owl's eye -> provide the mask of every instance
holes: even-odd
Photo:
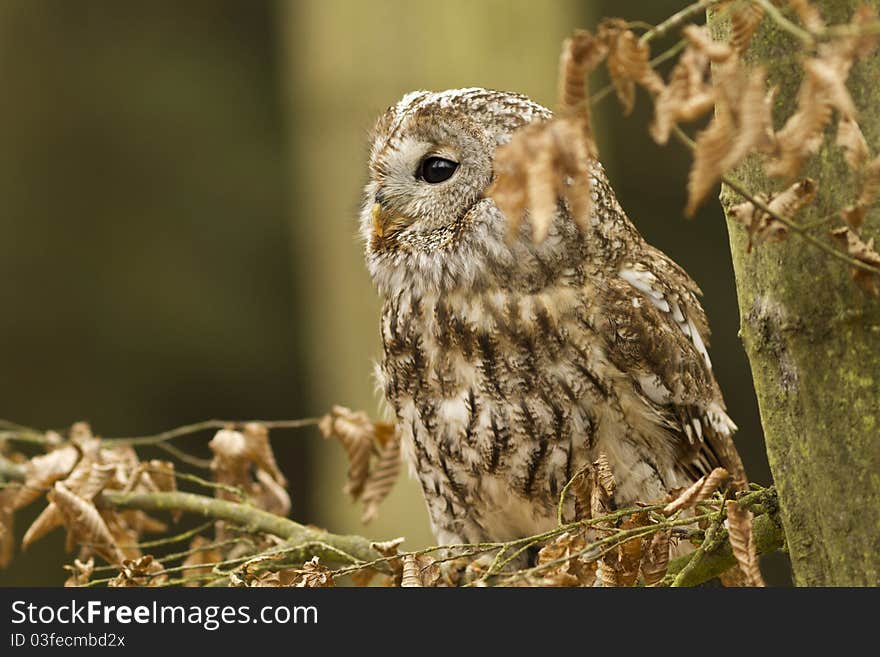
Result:
[[[444,182],[450,178],[459,166],[457,162],[436,156],[431,156],[423,160],[418,170],[417,177],[427,182],[433,184]]]

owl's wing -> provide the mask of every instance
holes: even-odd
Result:
[[[603,319],[606,324],[604,333],[609,341],[608,357],[622,370],[634,374],[636,391],[666,419],[670,433],[678,438],[682,466],[694,479],[719,466],[725,467],[736,480],[744,484],[746,480],[742,463],[732,441],[732,434],[736,427],[727,415],[720,389],[715,379],[706,345],[709,332],[706,317],[698,299],[701,292],[695,282],[677,265],[662,252],[645,244],[636,257],[625,260],[604,290]]]

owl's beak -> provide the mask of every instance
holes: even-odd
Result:
[[[372,208],[371,214],[374,233],[377,237],[381,238],[392,232],[397,228],[408,223],[404,217],[386,212],[379,203],[375,203]]]

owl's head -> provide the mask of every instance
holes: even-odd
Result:
[[[495,149],[509,140],[513,132],[527,123],[549,119],[551,112],[522,95],[475,88],[436,92],[417,91],[407,94],[381,116],[373,132],[368,176],[361,218],[361,232],[366,244],[367,263],[374,279],[383,292],[414,284],[439,285],[474,275],[480,252],[502,248],[506,228],[505,219],[484,192],[492,181]]]

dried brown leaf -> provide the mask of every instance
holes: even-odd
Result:
[[[880,254],[875,250],[873,237],[866,242],[852,229],[848,227],[841,227],[830,232],[832,237],[850,257],[880,270]],[[852,272],[853,280],[865,291],[875,297],[880,297],[880,273],[867,271],[853,267]]]
[[[68,533],[69,540],[88,544],[111,563],[118,563],[122,562],[122,556],[105,521],[92,503],[76,495],[61,482],[56,482],[53,489],[49,494],[50,499],[57,507],[61,514]]]
[[[673,125],[681,121],[686,122],[692,121],[707,113],[715,104],[715,92],[712,86],[707,83],[705,78],[708,70],[709,59],[703,51],[693,46],[688,46],[679,58],[669,77],[669,81],[655,99],[655,114],[650,130],[652,138],[659,144],[666,144]]]
[[[636,36],[627,26],[626,22],[621,19],[605,19],[599,26],[598,37],[608,45],[607,67],[614,89],[626,115],[631,114],[635,100],[635,87],[637,83],[653,94],[659,94],[664,86],[660,77],[650,66],[650,50],[648,44],[641,44]]]
[[[758,67],[752,69],[745,78],[737,71],[733,73],[737,80],[733,83],[735,96],[726,96],[727,103],[736,103],[733,115],[736,133],[727,155],[722,158],[719,167],[724,174],[738,165],[752,152],[770,152],[775,145],[772,121],[772,104],[776,89],[767,90],[765,82],[765,71]]]
[[[756,240],[777,241],[785,239],[788,234],[788,227],[769,213],[747,201],[731,208],[728,213],[730,217],[739,221],[744,225],[749,236],[749,251]],[[763,194],[759,194],[755,197],[763,203],[772,211],[781,216],[791,219],[804,207],[809,204],[815,199],[818,188],[814,180],[806,178],[791,185],[781,193],[768,197]]]
[[[561,115],[546,122],[529,124],[516,132],[510,142],[500,147],[496,153],[496,178],[487,192],[508,220],[509,234],[514,237],[519,232],[524,213],[530,212],[532,240],[539,243],[546,237],[556,217],[560,198],[567,201],[574,219],[583,229],[587,224],[591,210],[589,161],[596,153],[587,113]]]
[[[537,243],[543,242],[549,232],[557,211],[558,198],[557,193],[557,182],[554,167],[553,154],[551,150],[545,148],[537,151],[534,158],[526,164],[526,191],[530,204],[532,234],[533,240]]]
[[[402,561],[402,572],[401,587],[423,587],[420,576],[418,560],[415,555],[408,554],[403,556]]]
[[[632,586],[638,578],[642,557],[643,537],[637,537],[624,542],[617,547],[616,577],[618,586]],[[646,526],[650,522],[647,513],[641,512],[630,515],[621,522],[620,529],[625,530]]]
[[[822,58],[810,58],[803,63],[803,67],[812,83],[812,87],[816,90],[825,98],[827,103],[843,117],[853,119],[857,112],[855,105],[845,85],[846,76],[839,61]],[[848,63],[843,65],[848,73]]]
[[[770,210],[778,214],[791,219],[803,208],[812,203],[816,196],[818,191],[818,186],[814,180],[810,178],[806,178],[791,185],[781,193],[771,197],[767,205]]]
[[[595,470],[598,484],[609,498],[613,498],[616,488],[615,478],[613,473],[607,456],[604,452],[600,452],[598,459],[594,463]]]
[[[66,489],[78,497],[88,502],[92,500],[105,486],[115,472],[115,465],[103,465],[95,462],[85,456],[63,482]],[[22,549],[26,549],[35,542],[63,523],[64,518],[60,510],[51,500],[26,531],[22,541]]]
[[[80,457],[80,452],[72,445],[68,444],[45,454],[36,456],[29,460],[25,465],[25,481],[11,502],[12,509],[16,510],[24,507],[45,494],[56,481],[66,478],[73,469]]]
[[[772,125],[772,100],[776,89],[767,90],[765,82],[765,72],[762,68],[744,69],[737,55],[729,55],[715,66],[713,91],[716,103],[716,112],[711,122],[697,137],[694,152],[694,161],[689,175],[688,188],[688,201],[685,211],[686,216],[692,216],[725,173],[738,165],[752,152],[770,152],[775,143]]]
[[[392,557],[397,555],[399,546],[405,541],[405,537],[400,537],[386,541],[370,543],[371,548],[384,557]]]
[[[245,438],[248,457],[259,467],[268,472],[281,487],[287,487],[287,482],[279,468],[270,442],[268,429],[263,423],[251,422],[245,425],[243,432]]]
[[[760,571],[752,526],[752,513],[741,508],[735,500],[728,500],[726,504],[728,534],[733,553],[745,577],[747,586],[761,587],[765,585]]]
[[[836,143],[844,152],[844,158],[850,168],[855,171],[860,169],[863,164],[867,159],[869,154],[868,146],[863,134],[858,124],[853,118],[848,117],[844,117],[839,120]]]
[[[583,553],[587,546],[586,538],[583,532],[567,532],[560,535],[553,541],[542,547],[538,554],[536,565],[542,565],[557,562],[541,571],[541,578],[531,583],[535,585],[546,586],[573,586],[590,587],[595,585],[597,569],[595,557],[591,559]]]
[[[332,573],[327,567],[320,563],[319,557],[315,556],[310,561],[303,564],[302,568],[292,570],[293,577],[289,586],[301,588],[322,588],[335,586]]]
[[[255,498],[255,502],[258,507],[271,513],[282,516],[286,516],[290,513],[291,507],[291,502],[290,497],[286,489],[268,472],[259,467],[255,474],[257,481]]]
[[[12,501],[19,494],[18,485],[8,487],[4,489],[0,489],[0,569],[5,568],[11,561],[14,554],[15,542],[14,515]]]
[[[564,41],[560,58],[558,99],[560,110],[573,112],[580,111],[589,112],[587,77],[606,56],[608,49],[606,44],[586,30],[576,30],[571,37]]]
[[[710,498],[724,481],[729,477],[728,471],[723,468],[715,468],[709,473],[703,476],[682,492],[672,501],[664,507],[663,512],[666,515],[671,515],[676,512],[694,507],[697,504]]]
[[[167,575],[161,572],[164,568],[159,562],[155,561],[152,555],[145,555],[135,559],[124,559],[119,574],[107,584],[111,587],[155,587],[165,583],[168,579]]]
[[[374,519],[378,514],[379,505],[383,502],[393,488],[399,477],[401,462],[400,449],[401,445],[399,435],[392,431],[391,436],[380,449],[379,456],[366,481],[362,495],[364,506],[364,512],[361,519],[365,524]]]
[[[149,474],[158,491],[165,492],[175,492],[177,488],[175,473],[175,467],[174,462],[155,459],[148,461],[148,467],[147,471]]]
[[[84,562],[79,559],[75,559],[73,565],[65,565],[64,569],[70,571],[71,575],[65,580],[64,587],[82,587],[88,585],[94,570],[94,558],[90,558]]]
[[[798,175],[808,157],[817,152],[821,145],[825,129],[832,117],[833,110],[823,91],[817,87],[815,77],[807,75],[802,82],[798,92],[796,112],[791,115],[780,130],[776,134],[776,154],[765,166],[765,170],[769,176],[789,179]]]
[[[250,474],[251,462],[248,457],[247,442],[244,433],[230,429],[224,429],[217,432],[208,444],[214,455],[211,465],[211,469],[217,482],[229,486],[249,487],[251,481]],[[228,491],[217,489],[216,494],[223,499],[234,499],[235,495]]]
[[[737,3],[730,15],[732,28],[731,45],[736,52],[742,54],[747,50],[753,35],[762,21],[764,16],[764,9],[760,6],[748,1]]]
[[[666,574],[668,566],[670,553],[670,542],[671,530],[656,532],[645,543],[643,550],[640,568],[646,586],[653,586],[660,582]]]
[[[699,206],[718,183],[724,172],[721,166],[731,149],[735,135],[735,128],[732,115],[727,107],[718,107],[714,118],[707,128],[698,133],[694,153],[694,158],[688,180],[688,200],[685,210],[686,216],[692,217]]]
[[[22,540],[22,549],[26,549],[32,544],[44,536],[57,527],[63,525],[63,517],[54,502],[50,502],[37,517],[27,529]]]
[[[374,448],[375,426],[363,411],[354,412],[343,406],[334,406],[329,414],[323,418],[319,425],[320,430],[325,438],[335,437],[341,442],[349,460],[349,468],[345,491],[355,500],[359,499],[369,475],[370,460]]]
[[[616,555],[603,557],[600,561],[599,571],[602,587],[616,587],[621,586],[618,569],[619,569],[619,563]]]

